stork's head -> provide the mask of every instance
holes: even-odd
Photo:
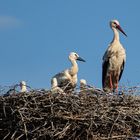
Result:
[[[114,28],[120,31],[126,36],[128,36],[126,34],[121,27],[118,20],[111,20],[110,23],[111,28]]]
[[[71,52],[69,56],[69,59],[72,60],[76,60],[85,62],[86,61],[77,54],[78,53],[72,52]]]

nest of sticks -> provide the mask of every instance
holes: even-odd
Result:
[[[129,139],[133,139],[140,136],[140,96],[121,94],[123,95],[111,95],[103,93],[96,92],[88,88],[77,95],[77,92],[66,94],[53,93],[50,91],[39,91],[35,90],[27,93],[20,93],[6,97],[0,96],[0,139],[7,140],[45,140],[83,140],[107,140],[114,139],[118,140],[120,139],[124,140]]]

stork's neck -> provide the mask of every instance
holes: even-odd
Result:
[[[119,41],[119,33],[117,29],[116,28],[112,28],[112,29],[114,33],[114,37],[113,38],[112,43],[116,41]]]
[[[78,73],[78,64],[77,64],[76,60],[70,60],[72,64],[72,67],[70,69],[70,73],[72,76]]]

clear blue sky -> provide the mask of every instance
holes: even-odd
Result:
[[[122,27],[128,36],[127,38],[122,34],[120,34],[120,40],[126,50],[127,56],[127,60],[122,78],[120,82],[122,84],[128,85],[128,82],[132,87],[140,83],[140,42],[140,0],[119,0],[115,1],[109,0],[43,0],[40,1],[36,0],[25,0],[21,1],[17,0],[4,0],[0,2],[0,85],[11,85],[20,81],[23,80],[27,81],[27,84],[34,88],[50,88],[50,80],[52,76],[70,66],[70,62],[68,60],[68,56],[70,52],[75,51],[86,60],[86,63],[78,62],[79,68],[78,79],[85,78],[88,83],[97,87],[101,87],[102,57],[108,45],[111,41],[113,37],[113,33],[109,26],[109,21],[112,19],[118,19]]]

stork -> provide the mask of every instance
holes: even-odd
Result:
[[[103,57],[102,70],[102,85],[105,92],[113,92],[118,90],[118,83],[121,78],[123,72],[126,59],[126,55],[125,50],[120,42],[119,37],[119,31],[120,31],[126,36],[127,36],[121,27],[118,21],[117,20],[113,20],[111,21],[110,22],[110,26],[112,29],[114,33],[114,36],[112,41],[106,51]]]
[[[87,83],[85,79],[81,79],[80,82],[80,90],[84,90],[87,86]]]
[[[16,84],[9,89],[6,93],[6,94],[3,95],[5,96],[16,95],[18,93],[17,88],[18,87],[20,87],[20,91],[21,93],[26,92],[28,92],[26,82],[24,81],[19,82],[21,83]]]
[[[27,88],[26,83],[25,81],[21,81],[19,85],[21,89],[20,92],[27,92]]]
[[[69,55],[69,60],[70,60],[72,65],[71,68],[65,70],[59,73],[52,77],[51,82],[51,87],[54,88],[58,87],[62,88],[64,92],[68,90],[73,89],[76,87],[77,81],[78,65],[76,61],[78,60],[81,61],[85,62],[85,60],[80,57],[79,56],[77,53],[73,52],[72,51]]]
[[[51,82],[52,83],[52,87],[51,90],[52,94],[59,93],[60,94],[64,94],[65,96],[65,93],[63,89],[57,86],[58,83],[56,78],[53,78]]]

